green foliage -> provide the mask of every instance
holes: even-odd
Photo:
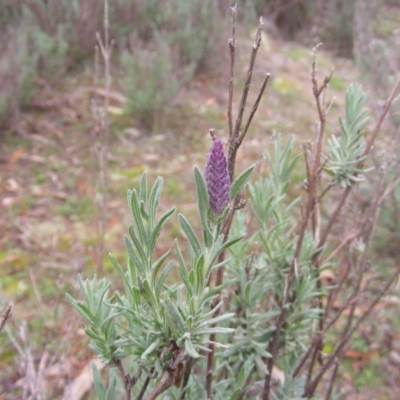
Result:
[[[168,0],[160,11],[159,2],[150,1],[140,5],[134,18],[135,23],[130,22],[127,34],[129,46],[122,45],[127,40],[121,40],[121,46],[125,48],[121,55],[121,63],[124,77],[122,81],[125,93],[128,98],[127,110],[147,129],[151,130],[155,124],[162,123],[163,118],[174,105],[174,101],[180,89],[192,79],[195,73],[212,71],[215,67],[215,57],[210,61],[221,31],[221,23],[217,7],[213,3],[198,1]]]
[[[237,243],[228,250],[232,259],[227,268],[228,275],[237,279],[234,299],[230,304],[232,312],[239,316],[232,323],[236,328],[229,350],[225,351],[221,358],[226,358],[235,371],[243,362],[251,360],[253,367],[266,373],[265,360],[271,356],[266,350],[265,344],[272,340],[276,328],[274,324],[280,312],[279,303],[284,295],[286,282],[297,239],[295,232],[296,222],[292,217],[292,210],[296,201],[288,201],[288,191],[291,177],[299,156],[293,157],[292,152],[294,140],[291,136],[286,144],[282,145],[280,135],[275,139],[273,156],[265,152],[265,159],[270,168],[268,176],[260,178],[256,183],[248,185],[252,208],[260,227],[249,236],[244,222],[249,218],[243,213],[239,214],[232,228],[232,235],[245,235],[249,238]],[[298,271],[293,288],[293,297],[297,300],[290,305],[285,327],[282,333],[282,349],[285,356],[281,361],[288,369],[301,353],[302,345],[310,334],[310,328],[319,316],[319,312],[311,306],[313,300],[320,295],[317,285],[317,278],[310,268],[313,241],[307,240],[298,263]],[[278,391],[276,398],[288,398],[286,394],[296,392],[295,387],[301,385],[302,380],[292,379],[289,369],[285,375],[285,386]],[[269,305],[266,310],[265,304]]]
[[[296,180],[299,156],[294,153],[294,136],[285,141],[278,135],[273,138],[271,149],[264,152],[265,174],[250,182],[254,166],[247,168],[232,181],[229,206],[218,219],[210,217],[209,183],[198,168],[193,168],[200,229],[196,230],[184,214],[177,214],[184,245],[176,240],[173,248],[160,255],[157,251],[157,243],[163,229],[175,213],[175,207],[159,214],[163,180],[159,177],[149,189],[145,172],[137,188],[128,191],[127,199],[133,221],[124,240],[128,258],[124,269],[111,254],[110,260],[122,280],[122,290],[111,292],[111,284],[105,280],[79,281],[83,299],[79,301],[67,295],[69,301],[85,320],[85,331],[91,340],[91,348],[107,365],[123,369],[124,389],[137,395],[141,389],[150,397],[164,393],[164,398],[207,399],[204,388],[208,385],[209,367],[208,353],[213,352],[213,371],[212,398],[219,400],[245,398],[255,391],[261,392],[260,381],[266,382],[273,365],[281,371],[282,379],[270,388],[269,399],[303,399],[313,373],[302,360],[310,356],[326,319],[325,298],[332,294],[331,287],[322,285],[320,275],[329,264],[317,258],[326,250],[315,230],[307,230],[307,224],[314,225],[316,220],[298,219],[297,210],[300,199],[290,195],[291,183]],[[368,118],[365,108],[366,95],[360,85],[350,85],[346,95],[345,116],[339,119],[342,136],[328,139],[328,158],[324,164],[328,178],[333,177],[328,184],[328,189],[335,185],[346,188],[360,181],[360,173],[364,173],[365,147],[363,134]],[[107,389],[103,386],[98,371],[94,370],[95,387],[99,397],[105,399],[116,395],[115,375],[111,375]],[[229,219],[234,205],[243,198],[247,184],[250,207],[236,211],[233,220]],[[324,348],[322,340],[311,362],[325,349],[325,359],[334,355],[338,347]],[[325,180],[323,165],[317,167],[321,186]],[[212,280],[213,272],[223,272],[223,282]],[[145,387],[135,379],[147,375]],[[174,272],[175,281],[171,284],[168,278]],[[232,224],[227,235],[227,221]],[[171,259],[174,250],[177,260]]]
[[[116,387],[117,382],[116,377],[116,369],[114,368],[109,369],[109,382],[107,390],[104,388],[99,371],[95,364],[92,364],[92,369],[93,381],[97,397],[100,400],[111,400],[115,399]]]
[[[351,185],[355,182],[359,182],[364,179],[360,174],[369,171],[359,167],[361,162],[365,159],[364,152],[365,152],[364,129],[369,119],[365,106],[367,95],[363,93],[360,85],[356,84],[351,84],[346,93],[345,118],[340,118],[339,121],[342,134],[340,137],[332,136],[328,141],[329,161],[325,170],[334,177],[334,183],[346,187]]]
[[[225,321],[233,317],[232,313],[223,313],[213,316],[221,306],[209,307],[226,285],[208,288],[211,273],[217,269],[223,267],[228,261],[219,262],[218,257],[223,251],[236,243],[241,237],[225,242],[218,226],[210,229],[206,220],[204,230],[206,234],[203,240],[199,239],[187,219],[180,213],[179,220],[189,248],[189,261],[176,241],[175,248],[178,255],[178,273],[182,284],[169,286],[165,281],[175,264],[172,260],[168,261],[171,250],[156,258],[154,254],[157,240],[163,228],[176,211],[173,207],[157,219],[157,212],[164,180],[159,177],[148,191],[146,173],[141,180],[139,189],[128,190],[128,202],[134,223],[129,228],[129,235],[125,235],[125,244],[128,257],[126,270],[110,255],[111,261],[123,281],[123,293],[117,291],[109,297],[110,284],[103,279],[99,284],[95,276],[92,281],[84,282],[79,278],[83,301],[77,301],[67,294],[68,301],[79,312],[86,322],[85,332],[91,338],[91,349],[108,364],[113,364],[126,357],[132,357],[142,366],[156,366],[158,373],[162,373],[179,351],[196,360],[207,347],[209,334],[230,334],[234,329],[222,326]],[[203,213],[200,206],[208,201],[207,192],[202,189],[204,179],[200,171],[196,170],[198,193],[199,212]],[[96,391],[104,397],[106,392],[101,387],[97,376]]]
[[[109,3],[109,36],[116,42],[119,55],[114,59],[120,61],[122,79],[121,85],[129,100],[127,108],[145,128],[151,129],[174,104],[171,100],[175,98],[180,88],[191,80],[195,73],[209,73],[215,70],[216,60],[211,55],[219,39],[222,25],[217,5],[212,2],[176,0],[165,1],[161,7],[159,1],[135,1],[120,0]],[[81,1],[77,0],[65,0],[57,1],[33,0],[28,2],[6,4],[0,12],[0,21],[4,21],[10,37],[10,49],[0,64],[0,87],[7,85],[5,94],[0,101],[0,123],[8,121],[11,113],[16,115],[21,106],[30,100],[34,87],[33,80],[39,76],[54,85],[64,73],[81,66],[85,62],[93,63],[96,32],[102,31],[104,2],[96,0]]]
[[[329,2],[326,13],[330,16],[326,20],[325,26],[322,29],[321,38],[324,44],[326,43],[327,47],[333,49],[338,55],[346,57],[352,57],[353,49],[353,40],[354,18],[356,1],[340,0],[334,0]]]
[[[139,46],[134,53],[124,52],[121,57],[121,63],[122,67],[125,72],[122,81],[126,96],[128,97],[127,111],[133,115],[145,128],[151,130],[156,122],[161,120],[168,108],[173,105],[172,99],[175,98],[180,88],[180,82],[178,78],[175,74],[175,69],[171,59],[171,49],[159,36],[154,45],[154,49],[149,49]]]

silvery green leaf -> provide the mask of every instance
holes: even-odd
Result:
[[[147,200],[147,174],[145,171],[142,175],[140,182],[139,199],[141,203],[145,204]]]
[[[206,184],[203,175],[199,169],[195,166],[194,172],[196,187],[198,206],[200,217],[202,223],[204,239],[204,242],[207,248],[211,243],[212,239],[212,235],[210,229],[208,221],[208,217],[209,203],[208,194]]]
[[[147,255],[146,249],[144,248],[143,243],[141,243],[135,232],[131,224],[128,229],[129,234],[132,241],[135,254],[138,256],[145,271],[148,269],[149,259]]]
[[[234,328],[218,327],[214,326],[216,327],[205,328],[199,329],[195,329],[193,333],[196,335],[208,335],[213,333],[228,334],[232,333],[236,330]]]
[[[236,178],[232,184],[231,189],[231,195],[230,193],[231,200],[235,199],[236,197],[239,193],[248,180],[250,176],[254,170],[255,166],[253,165],[252,165],[243,172]]]
[[[190,296],[194,296],[195,292],[194,288],[192,284],[189,279],[189,275],[185,267],[185,266],[180,263],[178,265],[178,271],[179,275],[183,282]]]
[[[157,339],[149,346],[141,356],[140,359],[143,362],[147,357],[149,355],[156,349],[160,346],[161,341]]]
[[[138,234],[139,239],[140,237],[140,242],[142,245],[147,244],[147,233],[145,228],[143,222],[142,216],[140,210],[140,204],[136,189],[132,191],[131,202],[131,206],[133,215],[133,219],[135,224],[135,230]],[[133,231],[133,226],[132,229]]]
[[[135,248],[131,239],[126,235],[125,234],[124,239],[125,247],[127,251],[128,255],[134,266],[138,269],[141,274],[145,274],[145,270],[142,261],[137,257],[136,253]]]
[[[162,272],[155,286],[156,296],[160,297],[162,288],[164,286],[166,279],[168,276],[171,270],[174,265],[174,261],[172,259],[166,266]]]
[[[195,358],[199,358],[200,356],[200,354],[198,353],[193,345],[192,341],[188,338],[187,337],[184,341],[184,345],[185,351],[190,357]]]
[[[235,314],[233,313],[227,313],[218,316],[214,318],[209,319],[204,321],[200,324],[199,323],[199,327],[204,327],[206,326],[215,324],[216,325],[221,322],[226,320],[229,319],[233,318]]]
[[[176,209],[177,208],[173,207],[161,216],[156,225],[153,229],[150,235],[148,243],[148,250],[151,254],[154,251],[156,244],[157,239],[166,223],[170,220],[174,213],[175,213]]]
[[[195,253],[195,257],[199,257],[201,253],[201,248],[200,243],[192,227],[187,219],[181,214],[179,214],[178,218],[184,232],[187,238],[190,245]]]
[[[117,373],[115,368],[111,368],[109,371],[109,383],[106,395],[106,400],[113,400],[115,399],[117,395],[116,391],[117,383],[117,377],[116,375]]]
[[[161,256],[158,260],[153,263],[152,268],[152,282],[151,280],[152,287],[155,287],[157,282],[157,276],[160,269],[165,260],[167,259],[171,252],[171,250],[169,250]]]
[[[149,212],[149,225],[151,229],[154,225],[157,211],[160,199],[163,186],[163,179],[159,176],[154,183],[149,196],[149,204],[148,208]]]
[[[148,222],[149,217],[145,207],[145,204],[142,200],[140,203],[140,212],[142,217],[144,221]]]
[[[185,322],[180,312],[177,307],[169,298],[165,298],[164,302],[164,306],[172,318],[174,325],[178,327],[178,331],[182,332],[185,331]]]
[[[100,374],[97,367],[93,362],[91,365],[92,369],[93,381],[97,397],[100,400],[105,400],[107,399],[106,394],[106,392],[104,388]]]

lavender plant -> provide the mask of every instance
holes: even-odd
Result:
[[[180,213],[178,219],[185,238],[187,251],[177,241],[160,258],[155,255],[159,235],[176,212],[175,207],[158,216],[163,180],[160,176],[149,189],[146,173],[142,176],[139,187],[128,191],[127,197],[133,221],[124,240],[127,254],[126,267],[121,266],[110,254],[111,261],[123,283],[123,290],[112,291],[110,282],[105,279],[79,280],[83,300],[77,300],[67,294],[67,299],[85,320],[85,331],[91,340],[91,348],[110,368],[109,387],[104,387],[98,369],[93,369],[95,389],[99,399],[116,399],[118,388],[115,371],[119,372],[127,399],[249,399],[289,399],[312,398],[319,390],[328,400],[333,391],[340,360],[353,335],[400,273],[400,266],[391,276],[361,316],[356,316],[355,309],[362,290],[361,282],[374,225],[366,222],[375,220],[388,186],[380,185],[357,235],[346,238],[336,247],[329,239],[353,187],[361,183],[361,175],[368,172],[365,163],[399,85],[398,80],[372,133],[366,138],[367,113],[364,106],[366,95],[358,84],[350,86],[346,95],[345,117],[338,121],[343,135],[328,139],[326,153],[323,143],[327,111],[324,102],[330,76],[318,85],[315,50],[312,65],[312,86],[319,121],[316,144],[303,144],[306,171],[305,194],[294,199],[290,194],[293,174],[299,164],[299,155],[295,155],[294,136],[285,141],[278,134],[264,156],[268,174],[248,183],[248,201],[244,188],[255,168],[251,166],[234,179],[236,153],[245,137],[269,78],[267,73],[247,121],[243,121],[255,60],[261,39],[262,22],[257,31],[236,121],[232,118],[233,77],[236,45],[234,7],[232,37],[229,43],[231,62],[229,86],[227,156],[220,139],[214,137],[203,174],[198,167],[193,168],[201,233],[196,232],[189,220]],[[323,286],[322,277],[325,270],[333,270],[339,261],[338,254],[356,239],[364,241],[359,255],[352,265],[357,283],[350,282],[348,276],[338,277],[337,286]],[[347,319],[330,354],[323,353],[325,338],[346,309]],[[333,210],[328,218],[321,218],[320,211],[327,200]],[[339,295],[345,298],[343,307],[337,311],[332,305]],[[326,196],[334,186],[339,190],[339,198]],[[173,284],[167,279],[173,269],[179,273]]]

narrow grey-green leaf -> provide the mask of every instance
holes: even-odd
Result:
[[[152,285],[155,286],[157,275],[162,265],[166,258],[170,255],[171,251],[172,250],[169,250],[163,254],[158,260],[153,263],[152,268]]]
[[[141,356],[140,359],[143,362],[147,357],[150,354],[160,345],[160,341],[161,340],[157,339],[149,346]]]
[[[169,210],[161,216],[156,225],[153,229],[150,235],[148,247],[150,255],[151,254],[153,253],[156,245],[156,241],[165,225],[170,219],[172,217],[176,210],[175,206]]]
[[[185,351],[190,357],[195,358],[199,358],[200,356],[200,354],[198,353],[193,345],[192,341],[190,339],[186,338],[184,342],[185,346]]]
[[[149,196],[149,205],[148,209],[149,211],[149,224],[151,229],[152,229],[155,223],[156,214],[158,207],[160,199],[163,186],[163,179],[159,176],[154,183]]]
[[[203,175],[199,169],[195,166],[194,171],[198,204],[199,213],[203,228],[204,241],[207,248],[211,243],[212,239],[212,235],[211,231],[209,227],[208,217],[209,205],[209,201],[206,183],[204,179]]]
[[[189,243],[195,253],[196,258],[200,256],[201,252],[201,247],[198,239],[188,220],[181,214],[179,214],[179,221],[185,233]]]
[[[132,206],[133,217],[136,229],[140,239],[141,246],[146,246],[147,248],[148,241],[148,237],[147,237],[145,228],[143,223],[143,219],[141,214],[140,209],[139,199],[136,191],[134,190],[132,194],[131,202]]]
[[[140,202],[146,203],[147,199],[147,174],[145,171],[142,175],[141,179],[140,184],[139,198]]]
[[[124,237],[124,241],[127,252],[129,257],[132,261],[141,274],[145,274],[145,269],[144,262],[146,262],[146,259],[145,254],[142,253],[141,256],[142,260],[140,260],[136,253],[135,249],[134,244],[132,241],[133,240],[132,233],[131,231],[130,234],[131,238],[129,238],[126,234]],[[134,231],[133,234],[134,236]]]
[[[160,297],[159,296],[161,295],[161,291],[168,276],[171,270],[174,265],[174,261],[172,259],[166,266],[160,275],[156,285],[156,296]]]
[[[235,199],[238,194],[245,184],[254,170],[255,165],[252,165],[236,178],[232,184],[231,188],[231,192],[230,194],[231,200]]]

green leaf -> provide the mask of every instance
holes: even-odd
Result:
[[[137,257],[134,245],[131,239],[126,235],[124,237],[124,241],[127,252],[130,259],[135,266],[139,270],[142,275],[145,274],[144,266],[143,264],[143,260],[142,261]],[[130,232],[131,233],[131,237],[132,237],[132,233]],[[142,257],[143,259],[143,254],[142,253]]]
[[[199,257],[202,251],[201,252],[201,247],[199,241],[188,220],[181,214],[179,214],[179,221],[184,231],[188,241],[194,252],[197,259]]]
[[[208,219],[209,201],[207,187],[203,175],[199,169],[195,166],[194,172],[198,204],[199,213],[203,228],[204,242],[207,248],[211,245],[212,239],[212,234],[209,225]]]
[[[106,395],[106,400],[113,400],[115,399],[117,395],[116,391],[117,381],[117,372],[115,368],[111,368],[109,371],[109,384]]]
[[[197,335],[208,335],[213,333],[220,334],[229,334],[235,332],[235,328],[222,327],[218,327],[214,326],[214,327],[198,329],[194,330],[194,332],[193,333]]]
[[[140,359],[142,362],[145,361],[145,360],[149,354],[150,354],[156,349],[160,346],[161,341],[158,339],[157,339],[149,346],[141,356]]]
[[[154,183],[149,196],[149,225],[151,230],[153,226],[154,226],[156,217],[156,213],[158,208],[158,206],[160,199],[163,186],[163,179],[159,176]]]
[[[177,330],[181,333],[185,331],[185,322],[180,312],[175,304],[169,298],[165,298],[164,303],[164,305],[167,311],[170,315],[172,317],[173,325],[179,329]]]
[[[152,286],[155,287],[156,285],[156,281],[157,275],[163,263],[170,254],[172,250],[168,250],[164,255],[159,258],[152,266]]]
[[[145,171],[142,175],[140,183],[139,199],[142,204],[142,202],[145,204],[147,200],[147,174]]]
[[[255,166],[253,165],[248,168],[241,174],[238,176],[232,184],[231,188],[231,192],[230,194],[231,200],[234,200],[241,190],[247,181],[254,170]]]
[[[155,290],[156,291],[156,295],[158,298],[161,294],[161,290],[171,270],[175,263],[172,259],[166,266],[162,272],[157,282]]]
[[[198,353],[193,345],[192,341],[188,338],[187,337],[184,341],[185,351],[190,357],[195,358],[199,358],[200,356],[200,354]]]
[[[97,397],[100,400],[106,400],[106,392],[103,385],[100,374],[97,367],[93,362],[91,365],[92,369],[93,381]]]
[[[191,298],[193,295],[194,297],[195,291],[192,284],[191,283],[189,277],[189,275],[185,267],[185,266],[180,263],[178,265],[178,271],[179,275],[183,282]]]
[[[169,210],[162,215],[156,225],[152,231],[150,235],[148,247],[148,250],[151,255],[154,251],[156,245],[156,241],[165,225],[171,218],[177,209],[174,207]]]
[[[147,246],[148,240],[147,234],[144,226],[142,216],[140,210],[140,205],[138,196],[136,190],[133,190],[131,198],[131,203],[133,215],[134,223],[140,239],[140,243],[142,247]]]

